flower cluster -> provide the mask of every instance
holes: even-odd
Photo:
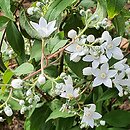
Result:
[[[113,39],[112,38],[109,33],[108,31],[104,31],[101,37],[96,39],[93,35],[90,35],[80,39],[76,40],[75,41],[73,44],[66,48],[67,51],[70,52],[70,60],[74,61],[75,62],[79,62],[81,58],[83,61],[91,63],[90,65],[83,69],[83,75],[87,76],[92,75],[95,77],[92,86],[94,87],[99,86],[102,84],[108,87],[108,88],[112,88],[113,86],[117,88],[119,92],[119,96],[123,96],[123,94],[124,90],[129,92],[130,90],[130,84],[129,86],[130,80],[130,68],[128,64],[126,62],[127,60],[124,56],[121,49],[120,50],[119,46],[121,42],[121,37],[117,37]],[[113,61],[115,63],[110,66],[109,64]],[[68,34],[69,35],[70,31]]]

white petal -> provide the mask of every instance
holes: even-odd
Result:
[[[90,106],[89,110],[93,112],[96,110],[96,105],[94,104],[89,104]]]
[[[57,28],[56,26],[55,28],[53,28],[49,30],[47,30],[47,37],[51,35]]]
[[[95,60],[92,62],[92,66],[94,69],[98,67],[99,65],[99,60]]]
[[[45,27],[43,28],[47,28],[47,22],[42,16],[39,21],[39,24],[40,28]]]
[[[106,51],[106,54],[109,59],[111,59],[112,55],[112,52],[110,51]]]
[[[115,63],[114,66],[115,69],[119,70],[123,70],[124,69],[124,65],[120,63]]]
[[[90,62],[94,60],[93,57],[94,56],[89,55],[85,55],[87,56],[83,57],[83,61],[86,61]]]
[[[121,37],[117,37],[113,39],[113,42],[114,46],[119,46],[119,45],[121,42]]]
[[[113,57],[118,60],[122,59],[124,57],[120,48],[116,47],[115,47],[113,51]]]
[[[118,89],[119,93],[123,93],[123,89],[119,84],[115,84],[115,87]]]
[[[104,31],[102,34],[102,39],[107,41],[111,41],[112,39],[108,31]]]
[[[109,69],[109,67],[108,63],[104,63],[101,67],[101,71],[104,72],[106,72],[107,73]]]
[[[56,20],[49,22],[47,26],[47,29],[50,30],[55,27],[56,21]]]
[[[37,30],[40,28],[38,24],[34,22],[30,21],[30,23],[36,31]]]
[[[107,78],[109,79],[105,79],[103,82],[104,85],[110,88],[112,88],[112,83],[111,79]]]
[[[94,128],[94,120],[93,119],[89,119],[88,122],[89,126],[92,128]]]
[[[83,75],[92,75],[92,68],[91,67],[87,67],[83,69]]]
[[[70,57],[70,61],[76,58],[78,55],[77,53],[71,53]]]
[[[100,69],[97,68],[95,69],[92,68],[92,74],[97,77],[97,75],[98,77],[100,73]]]
[[[65,49],[66,50],[70,52],[75,52],[76,48],[78,44],[74,43],[75,44],[72,44]]]
[[[79,96],[79,92],[80,88],[76,88],[76,90],[75,88],[73,94],[75,98]]]
[[[102,117],[102,115],[96,112],[94,112],[93,117],[94,119],[98,119]]]
[[[113,77],[117,74],[117,70],[109,70],[108,73],[108,77],[112,78]]]
[[[102,80],[96,77],[93,82],[93,85],[91,86],[95,87],[98,86],[102,84]]]
[[[101,55],[100,58],[100,63],[104,63],[108,62],[108,60],[106,56],[105,55]]]

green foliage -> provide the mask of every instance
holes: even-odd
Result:
[[[59,110],[61,109],[57,109],[53,111],[47,119],[46,122],[52,119],[56,119],[60,117],[64,118],[73,117],[75,115],[67,112],[63,112]]]
[[[62,12],[66,7],[71,5],[75,0],[65,0],[67,1],[61,0],[54,0],[50,6],[49,5],[48,12],[46,14],[46,19],[48,19],[48,21],[54,20],[61,14],[59,13],[63,13]]]
[[[3,11],[5,16],[14,21],[14,17],[13,14],[10,9],[11,8],[10,5],[10,0],[1,0],[0,2],[0,6],[2,10]]]
[[[34,71],[34,68],[32,64],[28,63],[24,62],[26,63],[21,64],[19,67],[14,70],[15,75],[19,75],[18,76],[26,74],[31,73]]]
[[[7,26],[6,31],[7,39],[10,45],[18,56],[19,63],[23,63],[26,59],[25,58],[25,53],[24,44],[24,40],[21,34],[14,23],[11,21],[10,21]]]
[[[129,119],[130,121],[130,112],[121,110],[114,110],[110,112],[105,114],[103,118],[109,125],[116,127],[125,127],[129,125],[130,124]]]
[[[106,0],[107,5],[107,9],[108,17],[112,19],[113,18],[120,13],[123,8],[125,4],[126,0]]]
[[[4,28],[9,20],[8,18],[4,16],[0,16],[0,30]]]

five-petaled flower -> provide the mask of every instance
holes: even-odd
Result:
[[[103,116],[97,112],[95,112],[96,108],[96,105],[94,104],[89,104],[90,108],[86,107],[84,107],[84,112],[81,122],[81,126],[83,124],[85,127],[90,126],[92,129],[94,126],[94,120],[95,120],[99,119]]]
[[[55,28],[56,20],[52,21],[47,24],[47,22],[42,16],[39,21],[39,24],[31,21],[30,23],[33,27],[39,34],[41,37],[42,38],[49,37],[57,28],[56,26]]]
[[[112,88],[112,83],[111,78],[115,76],[117,74],[117,70],[109,70],[109,66],[108,63],[104,63],[106,64],[101,65],[100,69],[96,68],[98,69],[92,69],[92,74],[96,77],[93,82],[93,87],[99,86],[99,85],[103,84],[108,87],[111,88]]]

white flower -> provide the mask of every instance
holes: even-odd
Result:
[[[83,75],[92,75],[92,67],[87,67],[83,69]]]
[[[102,44],[102,47],[106,50],[106,54],[109,59],[112,57],[119,60],[123,58],[124,57],[120,48],[118,47],[121,42],[121,37],[117,37],[112,40],[112,38],[109,33],[110,32],[105,31],[104,33],[103,31],[102,38],[103,39],[106,41]]]
[[[67,47],[66,50],[70,52],[71,53],[70,56],[70,61],[73,60],[71,61],[78,62],[81,58],[81,56],[85,55],[87,52],[88,51],[87,48],[83,47],[82,44],[84,44],[86,40],[87,39],[82,38],[84,39],[78,40],[74,43]]]
[[[68,37],[73,39],[77,36],[77,32],[73,29],[71,29],[68,33]]]
[[[130,68],[127,68],[126,71],[125,71],[129,79],[130,79]]]
[[[23,88],[22,83],[23,85],[23,80],[19,79],[13,79],[11,83],[11,86],[16,89],[18,89]]]
[[[114,64],[114,68],[117,70],[121,70],[120,71],[127,69],[129,66],[126,64],[125,64],[127,60],[126,58]]]
[[[44,84],[46,81],[46,79],[44,75],[42,74],[40,74],[38,78],[38,80],[37,80],[40,85]]]
[[[8,106],[7,105],[4,109],[5,114],[8,116],[12,116],[13,114],[13,113],[12,109]]]
[[[33,15],[34,13],[34,7],[31,7],[27,9],[27,13],[30,15]]]
[[[87,37],[87,41],[90,43],[94,42],[95,40],[95,39],[94,35],[88,35]]]
[[[20,111],[21,114],[24,114],[27,109],[27,107],[23,106]]]
[[[105,125],[106,122],[103,120],[101,120],[100,123],[102,126],[106,126]]]
[[[96,112],[95,113],[96,107],[96,106],[97,105],[93,104],[88,105],[90,106],[90,108],[86,107],[84,107],[84,112],[81,122],[82,125],[83,123],[85,127],[90,126],[92,129],[94,126],[94,120],[96,120],[102,117],[102,115]]]
[[[28,91],[27,89],[26,96],[30,96],[32,93],[31,89],[29,89]]]
[[[40,101],[40,97],[37,95],[35,95],[34,98],[35,101],[38,102]]]
[[[100,64],[108,62],[108,60],[106,56],[99,53],[95,51],[94,51],[90,53],[92,54],[90,55],[85,55],[87,56],[83,57],[83,61],[90,62],[92,62],[92,68],[97,68],[99,65]]]
[[[23,100],[19,100],[19,103],[21,106],[25,104],[25,101]]]
[[[5,118],[4,120],[3,117],[0,117],[0,122],[4,122]]]
[[[71,76],[70,75],[68,76],[64,79],[65,84],[62,89],[61,92],[60,97],[67,98],[68,99],[77,98],[79,95],[79,90],[81,89],[78,88],[74,89],[73,84],[73,82]]]
[[[36,5],[38,7],[39,7],[44,3],[38,2],[37,2]]]
[[[56,20],[52,21],[47,24],[47,22],[42,16],[39,21],[39,24],[36,23],[31,21],[30,23],[33,27],[39,34],[41,37],[42,38],[49,37],[57,28],[56,26],[55,28]]]
[[[123,96],[123,90],[122,86],[125,86],[127,83],[127,81],[123,79],[125,77],[125,73],[124,72],[120,72],[122,73],[117,74],[113,80],[112,80],[115,86],[118,90],[119,91],[118,95],[122,96],[121,95]]]
[[[99,86],[99,85],[103,84],[108,87],[111,88],[112,88],[112,82],[110,78],[114,77],[117,73],[117,71],[115,70],[109,70],[109,66],[108,63],[106,63],[102,65],[100,69],[96,68],[98,69],[93,69],[92,74],[93,72],[94,77],[95,75],[96,77],[93,82],[93,87]]]

